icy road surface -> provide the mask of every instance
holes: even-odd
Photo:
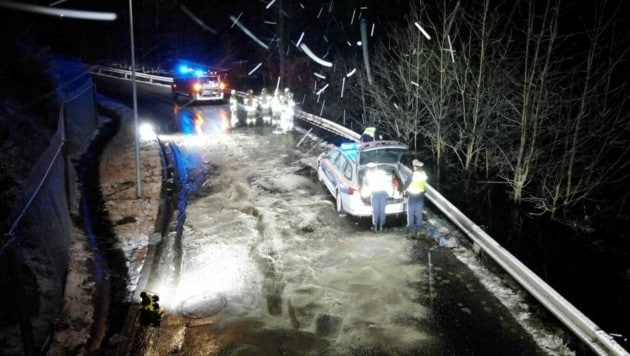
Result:
[[[180,241],[175,230],[162,240],[162,252],[146,288],[159,294],[166,313],[160,328],[146,327],[133,343],[132,354],[159,355],[179,352],[198,355],[343,355],[356,354],[413,355],[464,354],[544,354],[528,334],[496,299],[486,292],[470,271],[454,257],[451,250],[436,250],[430,242],[405,239],[402,220],[390,219],[383,234],[368,231],[370,222],[336,214],[332,199],[317,180],[314,167],[317,154],[331,146],[309,136],[296,148],[304,133],[274,134],[271,127],[260,127],[240,128],[203,136],[161,137],[181,153],[180,165],[185,165],[189,192],[184,216],[176,216],[173,220],[186,218]],[[427,255],[433,253],[433,270],[429,271]]]

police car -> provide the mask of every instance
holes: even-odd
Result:
[[[209,71],[204,69],[197,69],[187,66],[181,66],[173,78],[172,89],[173,100],[177,100],[180,95],[188,98],[192,101],[224,101],[226,97],[225,93],[226,89],[226,75],[218,72]]]
[[[362,217],[372,215],[372,211],[369,192],[363,187],[368,163],[375,162],[378,170],[383,170],[391,180],[393,186],[392,193],[388,199],[385,211],[387,215],[403,213],[405,209],[405,205],[403,191],[405,186],[411,177],[411,170],[401,163],[401,158],[408,150],[408,146],[396,141],[383,140],[363,143],[343,143],[338,147],[322,154],[318,158],[318,180],[324,184],[335,200],[336,210],[340,213],[346,213],[353,216]]]

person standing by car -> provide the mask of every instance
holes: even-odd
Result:
[[[424,164],[415,158],[412,163],[413,167],[413,171],[412,176],[406,188],[405,192],[407,196],[407,218],[406,237],[417,237],[422,229],[423,227],[423,218],[422,213],[424,202],[424,194],[426,183],[428,178],[424,169]]]
[[[371,198],[372,214],[372,229],[376,232],[382,232],[386,218],[385,209],[388,198],[391,194],[392,186],[392,182],[391,177],[386,174],[383,170],[377,170],[377,163],[371,162],[366,165],[368,169],[366,173],[365,180],[366,188],[369,189]]]

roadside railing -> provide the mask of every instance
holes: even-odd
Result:
[[[316,116],[300,110],[296,110],[295,117],[303,120],[314,126],[318,127],[342,137],[358,142],[360,139],[360,134],[357,133],[343,126],[318,116]]]
[[[132,80],[132,74],[130,70],[126,70],[106,67],[102,66],[91,65],[87,66],[88,70],[91,74],[115,78],[127,80]],[[170,86],[173,81],[173,77],[162,76],[138,72],[136,71],[135,75],[136,81],[140,82],[144,82],[156,85],[165,86]]]
[[[490,257],[555,316],[569,329],[595,352],[600,355],[630,355],[627,351],[608,334],[599,327],[508,251],[466,216],[435,189],[427,183],[426,192],[426,197],[434,205],[475,244]],[[350,129],[321,117],[296,109],[295,117],[304,121],[313,126],[319,127],[336,135],[354,141],[359,141],[360,135]],[[115,69],[108,70],[104,67],[90,66],[89,70],[94,74],[103,75],[122,79],[131,80],[130,71]],[[152,77],[150,83],[158,85],[172,82],[172,78],[161,77],[150,75],[142,75],[136,74],[136,78],[148,79]],[[240,97],[245,93],[238,92]]]

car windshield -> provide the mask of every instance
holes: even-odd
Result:
[[[378,163],[387,163],[394,164],[399,163],[402,155],[406,150],[402,148],[380,148],[382,149],[366,150],[361,152],[359,165],[365,165],[371,162]]]

